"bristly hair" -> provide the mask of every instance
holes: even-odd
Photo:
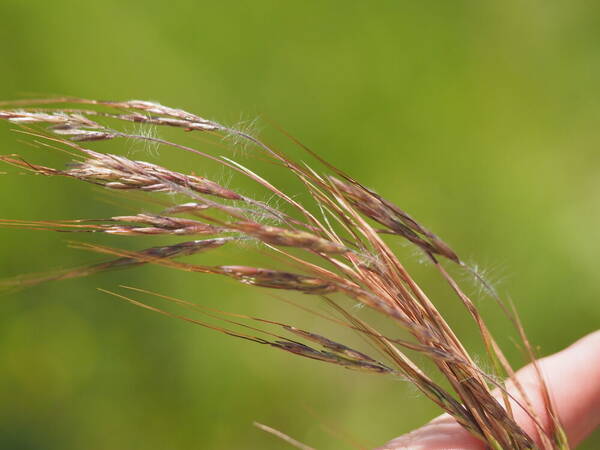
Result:
[[[138,252],[86,243],[72,244],[110,257],[91,266],[10,280],[0,284],[0,288],[13,289],[50,281],[85,276],[104,271],[155,264],[185,271],[225,277],[246,285],[286,291],[295,291],[316,297],[335,313],[331,317],[312,310],[335,326],[343,326],[361,335],[374,349],[372,355],[328,338],[328,331],[304,330],[286,323],[215,310],[184,300],[129,287],[125,293],[104,291],[136,306],[295,355],[359,371],[407,380],[473,435],[494,449],[568,449],[568,444],[541,374],[538,370],[550,426],[544,426],[473,301],[446,269],[452,264],[476,279],[514,324],[528,356],[536,367],[535,355],[512,305],[503,299],[476,267],[467,265],[455,250],[405,211],[331,164],[289,136],[324,167],[322,173],[303,163],[298,163],[256,137],[254,122],[232,128],[183,110],[145,101],[104,101],[75,98],[57,98],[3,103],[0,118],[24,128],[22,132],[51,148],[64,150],[78,160],[62,169],[32,163],[17,155],[0,156],[4,162],[39,175],[74,178],[115,192],[143,192],[163,207],[157,214],[141,210],[131,214],[58,221],[38,221],[0,220],[0,226],[67,232],[104,233],[119,236],[167,235],[183,237],[180,243],[156,247],[143,246]],[[486,360],[479,365],[387,243],[391,239],[399,239],[417,249],[446,282],[477,327],[486,350]],[[146,145],[180,150],[213,161],[232,174],[242,175],[256,183],[276,201],[262,201],[203,175],[173,171],[160,165],[86,147],[89,142],[125,139]],[[300,182],[314,204],[306,205],[230,155],[216,156],[203,150],[159,137],[154,131],[160,127],[170,127],[243,144],[247,151],[267,159]],[[245,266],[229,260],[225,265],[192,264],[178,259],[242,242],[253,242],[243,250],[268,253],[271,267]],[[373,309],[391,321],[406,338],[383,334],[357,314],[353,305]],[[201,320],[189,315],[174,313],[132,297],[152,295],[203,316]],[[450,390],[441,386],[410,356],[415,352],[431,361],[435,371],[449,382]],[[522,408],[535,425],[537,436],[528,436],[515,421],[513,407]],[[311,448],[276,430],[260,425],[262,429],[299,448]],[[508,376],[515,385],[520,399],[509,393],[502,381]],[[177,194],[178,203],[159,200],[165,194]],[[142,129],[127,132],[133,123]],[[496,399],[492,390],[498,390],[501,400]]]
[[[253,117],[254,118],[248,119],[239,118],[241,119],[229,128],[222,136],[222,140],[231,143],[232,156],[238,160],[250,156],[248,151],[252,145],[252,143],[242,136],[250,136],[255,137],[260,134],[259,119],[258,115]]]
[[[152,140],[153,139],[158,137],[158,126],[150,124],[149,125],[139,124],[134,124],[134,126],[130,127],[127,133],[133,136],[141,136],[145,139],[142,140],[135,138],[128,139],[129,144],[128,152],[128,156],[132,157],[141,155],[149,155],[153,161],[159,158],[159,154],[160,144]]]

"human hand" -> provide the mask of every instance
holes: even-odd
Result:
[[[573,447],[579,443],[600,424],[600,331],[596,331],[578,341],[563,351],[539,360],[539,365],[556,406],[557,413],[568,437],[569,444]],[[393,440],[378,450],[482,450],[486,448],[485,444],[474,437],[454,420],[450,415],[444,414],[421,428]],[[545,409],[539,381],[534,368],[531,364],[518,371],[516,375],[526,392],[544,428],[549,430],[551,422]],[[513,403],[514,419],[539,445],[540,441],[531,418],[517,405]],[[509,382],[506,388],[514,397],[520,400],[520,396],[513,384]]]

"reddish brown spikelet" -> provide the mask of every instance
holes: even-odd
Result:
[[[121,118],[127,120],[179,127],[191,130],[204,131],[215,131],[223,128],[221,125],[183,110],[165,106],[158,103],[140,100],[132,100],[123,102],[99,102],[97,103],[113,107],[140,110],[153,115],[151,116],[134,115],[130,117],[124,116]]]
[[[245,266],[220,266],[215,268],[221,273],[236,279],[243,283],[251,285],[278,289],[295,290],[311,294],[321,294],[330,293],[336,291],[336,287],[332,284],[322,279],[293,273],[275,270]]]
[[[417,245],[429,254],[438,254],[458,263],[459,259],[455,252],[437,236],[422,226],[406,213],[395,205],[384,199],[374,192],[356,183],[344,182],[334,177],[328,177],[333,185],[360,211],[368,217],[387,227],[390,233],[400,235]]]
[[[291,353],[308,358],[330,363],[338,365],[348,369],[379,373],[390,373],[394,371],[380,363],[362,360],[358,360],[341,356],[337,354],[325,351],[320,351],[301,343],[286,341],[276,341],[270,344],[270,345]]]
[[[254,222],[238,222],[234,224],[230,224],[231,227],[244,233],[257,238],[264,242],[272,245],[303,248],[317,252],[334,254],[347,252],[348,248],[342,245],[320,237],[308,232],[283,228],[279,227],[264,225]]]
[[[120,257],[112,260],[91,265],[52,273],[14,278],[0,282],[0,290],[9,290],[32,286],[45,282],[83,277],[102,272],[120,269],[127,269],[163,260],[192,255],[220,247],[233,240],[233,238],[214,238],[216,239],[198,240],[178,243],[173,245],[153,247],[139,251],[133,256]]]
[[[2,160],[12,165],[19,166],[43,175],[62,175],[101,185],[111,189],[124,190],[138,190],[152,192],[177,192],[178,188],[198,193],[211,195],[229,200],[241,200],[242,196],[206,178],[195,175],[188,175],[167,169],[158,165],[142,161],[134,161],[122,156],[98,153],[88,149],[79,149],[90,157],[82,162],[73,163],[71,168],[64,170],[59,170],[27,162],[15,156],[0,156]]]
[[[178,243],[173,245],[154,247],[138,252],[139,257],[125,257],[110,261],[97,266],[106,269],[121,267],[129,265],[136,265],[145,264],[151,262],[155,259],[159,260],[192,255],[202,252],[218,248],[233,240],[232,238],[215,238],[213,239],[197,240]]]
[[[295,327],[289,326],[285,326],[284,328],[291,332],[314,342],[320,343],[323,347],[333,351],[353,360],[359,360],[373,363],[377,361],[367,355],[344,345],[331,340],[318,334],[305,331]]]
[[[181,204],[168,208],[163,212],[166,214],[175,214],[187,212],[197,212],[203,210],[209,209],[211,206],[204,204],[200,204],[196,202],[189,202]]]
[[[139,214],[134,216],[117,216],[110,218],[115,221],[144,224],[149,226],[141,227],[136,227],[124,225],[118,226],[108,226],[103,232],[115,234],[163,234],[186,235],[198,234],[202,235],[219,233],[223,229],[191,219],[144,214]]]
[[[166,169],[158,165],[142,161],[134,161],[118,155],[102,154],[85,149],[85,153],[92,157],[83,162],[75,164],[73,168],[66,170],[61,174],[100,184],[113,189],[138,189],[146,191],[163,192],[169,192],[174,190],[173,186],[177,186],[200,193],[212,195],[231,200],[241,200],[240,195],[206,178],[194,175],[188,175]]]
[[[21,111],[0,111],[0,119],[6,119],[11,122],[22,125],[42,124],[50,124],[49,129],[54,133],[58,135],[69,136],[70,139],[76,141],[87,141],[106,140],[115,138],[116,134],[110,132],[101,125],[82,114],[59,112]]]
[[[44,123],[51,124],[55,126],[60,126],[94,128],[103,128],[102,126],[81,114],[71,114],[63,112],[50,112],[50,113],[30,111],[0,111],[0,119],[5,119],[13,123],[20,124],[27,124]]]

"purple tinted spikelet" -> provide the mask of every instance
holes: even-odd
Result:
[[[77,163],[70,169],[63,172],[64,175],[70,176],[103,185],[112,189],[137,189],[145,191],[164,192],[174,191],[173,186],[179,186],[203,194],[211,195],[230,200],[240,200],[241,196],[230,190],[225,188],[214,182],[205,178],[193,175],[187,175],[166,169],[158,165],[142,161],[134,161],[121,156],[97,153],[90,150],[84,150],[91,157],[81,163]]]
[[[406,213],[393,204],[372,191],[356,183],[344,182],[332,176],[328,178],[332,183],[351,203],[355,207],[369,218],[387,227],[387,233],[400,235],[422,248],[427,253],[440,255],[456,262],[461,262],[453,250],[438,237],[422,226]]]
[[[264,225],[253,222],[239,222],[229,225],[234,229],[238,230],[246,234],[257,238],[266,243],[277,246],[296,247],[308,249],[317,252],[335,254],[347,252],[348,248],[339,244],[320,237],[308,232],[288,229],[279,227]]]
[[[260,268],[245,266],[219,266],[214,269],[223,274],[236,279],[245,284],[276,289],[294,290],[309,294],[324,294],[336,291],[336,287],[327,281],[317,278],[289,272]]]

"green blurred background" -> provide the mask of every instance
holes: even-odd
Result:
[[[429,1],[327,2],[235,1],[105,1],[93,2],[3,0],[0,5],[1,99],[59,94],[114,100],[135,98],[155,100],[231,124],[258,118],[262,135],[283,150],[297,151],[268,124],[275,121],[322,155],[413,214],[452,245],[458,253],[490,270],[501,292],[514,298],[532,340],[544,355],[558,350],[600,325],[598,261],[600,218],[600,133],[600,3],[589,1]],[[269,297],[266,293],[219,279],[149,267],[84,279],[52,283],[2,297],[0,304],[0,449],[279,449],[285,444],[251,427],[254,420],[276,427],[319,449],[351,448],[348,439],[373,447],[437,415],[437,409],[405,382],[356,373],[297,358],[138,309],[95,290],[125,283],[221,308],[299,324],[320,332],[324,324]],[[89,186],[71,180],[34,177],[4,166],[0,182],[1,218],[38,219],[94,218],[131,212]],[[72,237],[112,245],[125,242],[133,248],[160,244],[160,238],[137,241],[0,229],[0,274],[1,278],[95,261],[98,256],[67,248]],[[420,265],[410,248],[397,249],[471,349],[481,352],[477,334],[455,299],[429,266]],[[202,160],[168,150],[153,153],[131,143],[99,143],[97,147],[225,179],[220,170],[204,167]],[[478,302],[517,366],[524,363],[513,343],[515,336],[490,300],[483,297]],[[23,145],[6,124],[0,124],[0,151],[61,164],[66,160]],[[236,263],[247,259],[232,250],[208,258],[221,263]],[[296,188],[273,167],[265,173],[282,187]],[[350,332],[332,328],[329,335],[352,343]],[[581,448],[600,448],[598,433]],[[316,298],[291,296],[316,308]],[[265,195],[248,183],[246,192]]]

